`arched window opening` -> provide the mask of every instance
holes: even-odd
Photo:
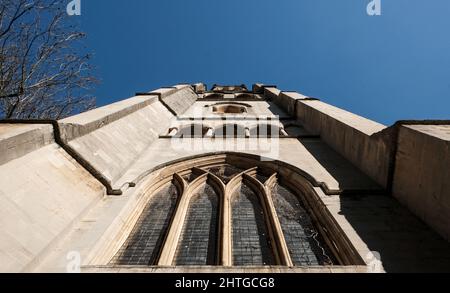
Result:
[[[205,136],[210,128],[202,124],[189,124],[191,125],[186,125],[180,128],[175,137],[180,138],[187,138],[191,137],[193,138],[197,137],[200,138]]]
[[[178,198],[178,192],[176,186],[172,183],[168,183],[158,192],[154,194],[144,209],[127,240],[113,258],[111,263],[115,265],[152,265],[156,264],[160,252],[172,218],[174,213]]]
[[[226,124],[221,127],[220,127],[215,130],[215,137],[245,137],[246,133],[246,131],[245,127],[237,124]]]
[[[294,265],[299,266],[306,266],[329,265],[333,264],[332,255],[320,234],[315,228],[310,216],[297,196],[293,194],[290,190],[276,183],[271,192],[274,204],[289,251]]]
[[[184,161],[178,161],[155,171],[147,183],[152,193],[147,195],[149,199],[144,207],[138,207],[142,212],[139,217],[133,216],[126,220],[126,227],[134,225],[127,239],[120,249],[105,256],[106,262],[110,265],[141,266],[204,266],[225,265],[250,267],[278,265],[313,266],[364,265],[364,262],[347,238],[335,228],[333,220],[326,211],[319,209],[309,209],[309,203],[320,199],[313,187],[312,181],[299,170],[280,161],[261,161],[257,156],[233,153],[217,154],[190,158]],[[169,178],[174,181],[168,183]]]
[[[220,93],[213,93],[211,94],[206,95],[205,94],[204,99],[215,100],[219,100],[224,99],[224,94]]]
[[[279,137],[280,135],[280,128],[278,125],[272,124],[260,124],[250,129],[250,136],[253,137]]]
[[[220,104],[222,105],[217,105],[212,108],[213,113],[218,114],[240,114],[247,113],[247,108],[244,106],[239,105],[235,104]]]
[[[251,100],[255,98],[254,94],[246,93],[241,93],[243,94],[238,94],[236,95],[236,99],[249,100]]]
[[[177,265],[213,265],[217,264],[218,248],[218,223],[219,197],[210,185],[205,184],[194,194],[190,204],[177,249],[175,263]]]
[[[218,177],[226,184],[235,176],[240,173],[244,171],[245,170],[231,165],[226,165],[222,166],[214,167],[207,170]]]
[[[230,86],[215,85],[217,84],[213,85],[211,90],[217,92],[235,93],[237,92],[248,91],[247,87],[243,84],[242,85]]]
[[[245,185],[241,185],[235,192],[232,197],[232,230],[233,252],[233,264],[236,266],[262,266],[274,264],[274,258],[264,217],[263,208],[257,196],[250,188]]]

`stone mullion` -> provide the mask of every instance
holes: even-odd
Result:
[[[229,208],[226,212],[225,202],[226,204],[226,186],[220,178],[213,174],[209,172],[209,179],[212,184],[211,185],[216,188],[216,192],[218,192],[219,197],[220,201],[219,210],[219,229],[218,233],[219,237],[218,244],[218,249],[217,253],[219,265],[230,266],[232,265],[226,260],[229,258],[228,256],[231,250],[231,246],[227,245],[229,241],[229,234],[227,228],[227,226],[229,230],[229,225],[224,225],[225,212],[229,213]]]
[[[224,190],[223,211],[221,219],[222,228],[222,235],[221,248],[222,246],[221,254],[222,252],[221,264],[224,266],[233,266],[233,259],[232,236],[232,211],[231,204],[232,196],[234,192],[242,183],[244,174],[250,172],[255,171],[258,169],[255,167],[238,174],[229,181]]]
[[[221,224],[221,265],[226,266],[233,266],[232,247],[232,233],[231,228],[232,230],[231,213],[231,195],[228,189],[227,191],[226,189],[222,203]]]
[[[255,184],[258,189],[258,193],[261,199],[261,202],[264,209],[264,212],[267,224],[270,234],[272,240],[274,253],[277,259],[279,265],[289,266],[293,266],[289,251],[285,239],[271,196],[271,189],[268,188],[268,186],[273,186],[276,176],[272,176],[267,180],[266,184],[262,184],[258,179],[248,175],[244,178]]]
[[[242,173],[236,176],[230,180],[226,186],[224,196],[223,206],[222,223],[222,259],[222,266],[233,266],[232,236],[232,214],[231,202],[233,193],[240,185],[242,181]]]

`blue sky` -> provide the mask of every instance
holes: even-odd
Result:
[[[382,0],[382,16],[370,17],[365,13],[369,0],[128,0],[82,0],[82,16],[74,16],[88,36],[85,44],[94,54],[93,63],[102,82],[95,91],[99,106],[132,96],[136,92],[182,83],[203,81],[210,86],[214,83],[251,85],[256,82],[275,84],[282,90],[295,90],[382,123],[389,125],[400,119],[450,119],[450,0]]]

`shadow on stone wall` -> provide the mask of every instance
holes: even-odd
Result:
[[[336,200],[340,207],[340,215],[344,216],[352,228],[367,246],[368,250],[380,253],[382,263],[385,271],[394,273],[405,272],[450,272],[450,244],[394,198],[390,196],[378,185],[341,156],[320,140],[301,140],[301,142],[314,157],[343,187],[351,186],[359,188],[355,190],[343,188],[344,193]]]
[[[369,251],[379,251],[385,272],[450,272],[450,244],[400,204],[393,197],[376,195],[345,195],[340,197],[341,210],[339,214],[345,217],[352,227],[367,246]]]
[[[320,164],[323,167],[327,170],[330,175],[338,181],[341,188],[344,193],[351,193],[355,190],[362,193],[369,192],[374,194],[377,193],[384,193],[382,187],[380,186],[348,161],[322,141],[319,139],[300,139],[301,143]]]

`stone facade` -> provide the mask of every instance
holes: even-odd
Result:
[[[295,92],[284,92],[271,85],[255,84],[250,91],[245,85],[226,86],[214,85],[209,91],[205,84],[180,85],[137,94],[129,99],[58,121],[0,121],[0,272],[60,272],[73,271],[100,272],[407,272],[450,271],[450,186],[449,121],[401,121],[388,127]],[[172,202],[163,203],[170,195],[174,196]],[[259,231],[251,238],[252,226]],[[198,226],[208,220],[210,225]],[[189,241],[189,236],[201,240]],[[202,239],[211,245],[201,245]]]

